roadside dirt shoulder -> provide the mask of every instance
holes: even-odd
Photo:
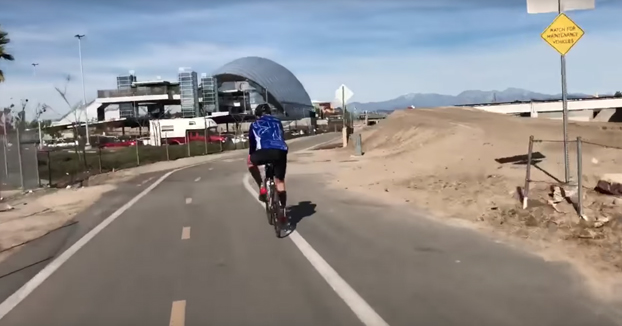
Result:
[[[583,177],[585,214],[598,224],[583,223],[570,203],[555,200],[551,188],[559,185],[558,179],[563,179],[563,157],[560,122],[555,120],[521,118],[486,112],[469,108],[439,108],[397,111],[376,126],[365,128],[362,132],[364,157],[353,157],[353,148],[324,149],[306,153],[297,160],[311,169],[329,171],[333,176],[331,185],[337,188],[363,192],[391,202],[411,204],[447,221],[461,219],[460,224],[493,233],[541,255],[544,259],[570,261],[588,280],[595,294],[606,299],[622,298],[622,199],[599,194],[592,190],[602,174],[622,172],[622,150],[607,147],[622,144],[622,126],[616,124],[571,122],[569,130],[571,139],[580,136],[587,141],[605,146],[583,145]],[[543,156],[532,169],[529,209],[523,210],[520,204],[518,188],[524,185],[526,165],[519,162],[505,163],[499,159],[526,154],[530,134],[537,139],[557,141],[537,143],[533,150]],[[576,173],[576,151],[572,145],[570,154],[571,172]]]

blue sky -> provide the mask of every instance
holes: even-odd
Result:
[[[10,35],[12,42],[8,49],[17,59],[13,62],[0,62],[7,81],[0,85],[0,107],[27,97],[33,102],[45,102],[61,113],[68,110],[53,86],[64,86],[63,76],[68,74],[75,78],[69,85],[69,96],[73,103],[81,99],[77,42],[73,35],[78,33],[88,35],[83,42],[84,67],[88,100],[95,98],[97,89],[115,89],[115,76],[135,70],[139,80],[153,79],[157,76],[174,80],[179,67],[190,67],[199,72],[209,72],[235,58],[251,55],[266,57],[280,63],[297,75],[313,99],[331,101],[336,88],[343,82],[354,91],[356,101],[385,100],[409,93],[433,93],[453,94],[472,89],[489,90],[516,87],[547,93],[559,93],[559,55],[540,38],[540,34],[554,18],[555,14],[527,15],[525,0],[232,0],[225,1],[193,0],[71,1],[67,0],[1,0],[0,24]],[[604,93],[622,89],[622,67],[620,63],[622,0],[597,0],[596,10],[570,12],[569,16],[587,32],[568,56],[568,84],[570,92]],[[35,77],[31,66],[33,62],[39,63]]]

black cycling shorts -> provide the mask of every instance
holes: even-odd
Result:
[[[273,165],[274,171],[274,177],[280,180],[284,180],[285,179],[287,164],[287,157],[288,151],[281,150],[277,149],[259,149],[250,155],[250,160],[253,165],[257,166],[261,166],[270,163]]]

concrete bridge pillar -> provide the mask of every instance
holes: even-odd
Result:
[[[530,103],[530,117],[535,118],[539,117],[538,116],[538,113],[533,103],[534,102]]]

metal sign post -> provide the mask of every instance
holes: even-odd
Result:
[[[581,38],[585,32],[567,16],[562,11],[567,10],[594,9],[594,0],[527,0],[528,13],[544,13],[553,11],[553,5],[556,5],[558,15],[554,20],[541,35],[543,40],[560,53],[561,73],[562,102],[563,122],[563,130],[564,170],[565,182],[568,183],[570,178],[569,156],[568,149],[568,113],[566,63],[566,55]]]

